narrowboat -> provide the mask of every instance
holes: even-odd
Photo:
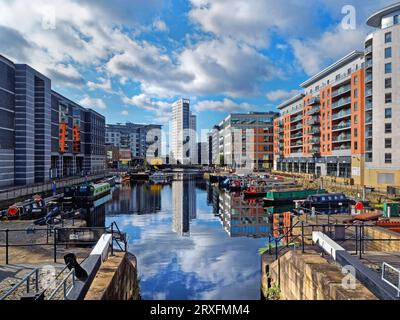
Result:
[[[287,189],[275,190],[277,189],[268,191],[266,196],[263,200],[265,206],[270,206],[274,204],[289,204],[296,200],[306,199],[308,196],[313,195],[322,194],[326,194],[326,190],[318,189]]]
[[[93,201],[102,197],[110,193],[111,188],[109,183],[99,183],[97,184],[91,183],[87,184],[83,184],[78,187],[75,194],[74,199],[77,201]]]
[[[6,217],[11,220],[18,219],[24,220],[28,220],[40,218],[47,214],[47,207],[45,201],[39,195],[35,195],[33,198],[25,201],[16,203],[12,205],[8,208],[6,213]]]
[[[243,193],[244,198],[257,198],[265,196],[269,188],[265,186],[257,186],[251,185],[253,186],[249,186]]]
[[[320,194],[310,195],[305,200],[297,202],[300,209],[311,210],[315,207],[315,211],[324,211],[328,209],[349,208],[350,206],[356,204],[354,200],[350,199],[342,193],[328,193],[324,194]]]

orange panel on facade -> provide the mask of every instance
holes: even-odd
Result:
[[[323,156],[327,156],[332,155],[332,86],[330,85],[323,88],[320,93],[320,104],[321,108],[320,115],[320,154]]]
[[[66,139],[67,141],[68,131],[67,124],[65,123],[60,123],[59,126],[59,149],[61,153],[63,153],[67,151],[67,146]]]
[[[351,144],[351,154],[363,154],[365,151],[365,142],[364,121],[365,123],[364,114],[364,86],[365,76],[364,70],[358,70],[352,74],[351,79]]]

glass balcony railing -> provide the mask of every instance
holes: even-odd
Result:
[[[365,92],[365,96],[368,97],[373,95],[373,90],[371,89],[367,89]]]
[[[350,97],[348,98],[340,99],[340,100],[334,103],[332,103],[332,109],[338,108],[344,106],[349,105],[347,104],[351,104],[351,99]]]
[[[372,123],[373,118],[371,117],[366,117],[365,122],[365,124],[369,124]]]
[[[372,138],[372,133],[373,135],[372,130],[367,130],[365,133],[365,138]]]
[[[373,78],[372,74],[368,74],[367,76],[366,74],[365,81],[366,82],[370,82],[374,79]]]
[[[332,97],[335,97],[350,91],[351,90],[351,86],[349,85],[345,85],[347,86],[342,87],[337,90],[332,92]]]
[[[372,110],[372,105],[373,107],[372,101],[367,101],[365,104],[365,110]]]
[[[313,108],[307,111],[306,114],[308,115],[312,115],[320,112],[320,108],[318,107],[313,107]]]
[[[342,118],[351,116],[351,111],[349,110],[347,111],[342,111],[336,114],[332,115],[332,120],[336,120]]]
[[[292,119],[291,118],[291,123],[292,123],[302,120],[303,117],[301,115],[296,117]]]
[[[336,137],[333,140],[333,142],[346,142],[351,140],[351,135],[340,135]]]
[[[289,138],[294,139],[302,138],[303,134],[302,136],[302,133],[298,133],[300,134],[290,135],[292,136]]]
[[[365,49],[365,54],[373,53],[372,52],[372,46],[367,46]]]
[[[372,67],[373,65],[373,61],[371,60],[369,60],[365,62],[365,67],[366,69]]]
[[[349,129],[351,128],[351,122],[345,122],[347,123],[343,123],[336,125],[332,126],[332,131],[336,131],[340,130]]]
[[[301,124],[298,125],[293,127],[292,126],[291,131],[293,131],[298,130],[303,128],[303,125]]]

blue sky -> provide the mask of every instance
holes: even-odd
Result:
[[[279,103],[297,92],[299,84],[312,74],[355,49],[362,49],[363,41],[370,30],[365,26],[365,20],[374,11],[394,2],[383,0],[287,0],[283,1],[263,0],[119,0],[115,1],[97,0],[37,0],[29,2],[22,0],[0,0],[0,53],[17,62],[30,64],[51,78],[54,89],[87,107],[93,108],[106,116],[108,122],[167,123],[172,102],[181,97],[190,98],[192,110],[198,115],[198,129],[211,128],[231,112],[263,111],[274,110]],[[347,30],[341,27],[343,5],[353,5],[355,9],[356,30]]]

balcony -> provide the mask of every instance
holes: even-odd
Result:
[[[319,117],[314,117],[308,120],[306,120],[306,124],[309,125],[318,125],[320,124],[320,120]]]
[[[372,130],[367,130],[365,133],[365,138],[368,139],[372,138],[373,133]]]
[[[365,120],[365,124],[372,124],[373,118],[371,117],[366,117]]]
[[[372,53],[372,46],[367,46],[365,49],[365,54],[367,55],[371,53]]]
[[[366,111],[371,110],[372,110],[373,105],[372,102],[373,101],[367,101],[365,104],[365,109]]]
[[[372,145],[373,144],[367,144],[365,148],[366,152],[372,152],[372,148],[373,150]]]
[[[313,108],[307,111],[306,114],[309,115],[313,115],[320,112],[320,107],[313,107]]]
[[[290,139],[293,140],[298,139],[303,137],[303,134],[301,133],[297,133],[299,134],[291,135]]]
[[[371,97],[373,94],[373,90],[371,89],[367,89],[365,92],[365,97]]]
[[[311,139],[310,142],[312,144],[319,144],[320,142],[320,138],[319,137],[315,137]]]
[[[351,91],[351,86],[349,85],[345,85],[347,86],[344,86],[335,91],[332,92],[332,98],[339,96],[343,94]]]
[[[333,147],[332,150],[335,151],[340,151],[349,150],[351,149],[351,145],[349,144],[345,144],[337,147]]]
[[[311,130],[310,134],[313,135],[319,134],[318,135],[320,134],[320,129],[318,128],[313,128],[315,129]]]
[[[302,120],[303,119],[302,115],[296,117],[292,119],[291,118],[291,123],[294,123]]]
[[[367,74],[365,78],[365,83],[368,83],[373,81],[373,77],[372,74]]]
[[[351,135],[349,134],[343,134],[339,135],[337,137],[333,138],[333,142],[336,143],[348,142],[351,141]]]
[[[368,162],[372,162],[373,160],[372,153],[366,153],[365,156],[365,161]]]
[[[346,130],[351,129],[351,123],[349,120],[348,122],[344,122],[337,125],[332,126],[332,131]]]
[[[367,60],[365,63],[365,69],[367,69],[372,68],[373,64],[373,60]]]
[[[351,104],[351,98],[349,97],[347,98],[343,98],[334,103],[332,103],[332,109],[340,108],[341,107]]]
[[[300,124],[292,128],[291,129],[290,131],[294,131],[298,130],[303,129],[303,124]]]
[[[295,147],[294,148],[298,147],[298,148],[303,146],[303,145],[302,141],[301,143],[295,143],[291,144],[291,147]]]
[[[320,102],[320,98],[318,97],[311,97],[313,98],[309,99],[307,105],[311,106],[312,105],[319,104]]]
[[[342,111],[333,115],[332,116],[332,120],[337,120],[343,118],[350,117],[351,115],[351,111],[349,110],[347,111]]]

